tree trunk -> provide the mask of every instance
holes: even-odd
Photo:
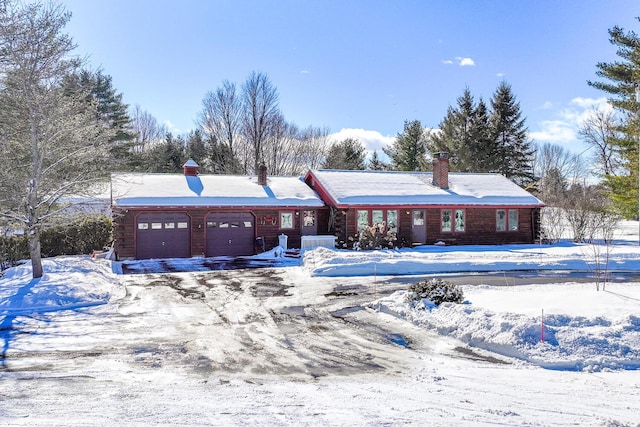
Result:
[[[41,255],[41,249],[39,232],[36,230],[30,230],[28,238],[28,243],[31,261],[32,263],[32,278],[41,278],[43,275],[43,271]]]

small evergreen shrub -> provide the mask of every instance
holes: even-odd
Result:
[[[90,254],[94,250],[99,250],[110,243],[112,239],[113,226],[111,220],[103,216],[98,217],[87,217],[66,225],[61,225],[45,228],[40,232],[42,256],[47,257],[62,255]]]
[[[19,261],[28,257],[28,245],[26,236],[22,235],[14,235],[12,236],[0,236],[0,271],[16,265]]]
[[[356,237],[357,241],[354,245],[354,249],[369,250],[388,248],[392,248],[395,246],[396,236],[393,232],[387,229],[385,222],[378,224],[377,223],[372,226],[367,226],[360,230]]]
[[[42,229],[40,233],[41,253],[43,257],[50,257],[62,255],[68,255],[91,254],[93,250],[100,250],[112,241],[113,224],[109,218],[101,216],[99,217],[87,217],[69,224],[53,226]],[[23,235],[0,236],[0,269],[5,269],[15,265],[18,261],[30,258],[27,236]]]
[[[464,299],[463,291],[456,285],[450,282],[437,278],[433,278],[428,280],[423,280],[410,286],[407,293],[407,301],[410,302],[419,301],[426,299],[432,302],[437,306],[438,306],[444,302],[463,303]]]

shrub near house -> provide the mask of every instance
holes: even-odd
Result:
[[[111,220],[103,216],[97,217],[87,217],[71,223],[44,228],[41,232],[41,252],[43,256],[48,257],[63,255],[77,255],[90,254],[94,250],[101,249],[112,241],[112,233],[113,229]],[[23,233],[19,235],[0,236],[0,264],[2,268],[7,268],[17,263],[21,260],[29,258],[27,238]]]

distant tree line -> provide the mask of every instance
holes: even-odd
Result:
[[[436,129],[425,129],[418,120],[406,121],[403,132],[398,135],[392,145],[383,149],[391,160],[390,168],[400,170],[430,170],[430,160],[433,153],[448,152],[451,159],[450,170],[464,172],[499,173],[524,187],[534,182],[532,162],[534,153],[533,143],[528,138],[524,119],[510,85],[503,81],[494,93],[490,110],[481,98],[476,105],[468,87],[457,100],[457,105],[449,107],[445,116]]]
[[[611,43],[617,46],[621,61],[597,64],[597,75],[606,81],[588,83],[612,95],[613,114],[597,110],[581,129],[581,136],[592,150],[595,161],[591,167],[603,181],[599,186],[578,178],[579,160],[550,145],[537,146],[527,138],[526,122],[509,84],[501,82],[488,104],[480,98],[477,103],[467,87],[435,129],[427,129],[417,120],[407,120],[391,145],[383,149],[384,158],[375,150],[368,159],[364,145],[354,138],[330,141],[328,128],[300,127],[287,121],[280,109],[278,91],[265,73],[252,71],[241,85],[225,80],[218,88],[204,95],[196,129],[184,135],[175,135],[139,106],[129,107],[113,86],[111,77],[100,70],[92,70],[73,53],[76,46],[64,29],[72,15],[56,2],[47,3],[0,0],[0,189],[0,226],[22,228],[27,234],[34,277],[42,277],[40,230],[69,220],[68,208],[76,198],[93,196],[88,190],[99,188],[113,171],[154,172],[178,172],[189,157],[199,163],[203,173],[232,174],[253,174],[263,161],[272,175],[299,175],[316,168],[428,171],[432,154],[444,151],[450,153],[452,171],[500,173],[542,197],[550,205],[579,207],[577,200],[606,200],[606,204],[588,209],[612,210],[629,218],[638,214],[638,141],[640,137],[640,106],[634,96],[640,80],[640,37],[615,26],[609,31]],[[582,227],[578,217],[575,228]]]

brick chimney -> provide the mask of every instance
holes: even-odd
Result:
[[[262,186],[266,186],[267,184],[267,168],[263,161],[258,168],[258,184]]]
[[[448,183],[449,163],[449,157],[448,153],[441,152],[435,154],[433,160],[433,184],[441,189],[448,189],[449,187]]]
[[[197,176],[198,174],[199,165],[192,159],[189,159],[183,166],[184,175],[187,176]]]

